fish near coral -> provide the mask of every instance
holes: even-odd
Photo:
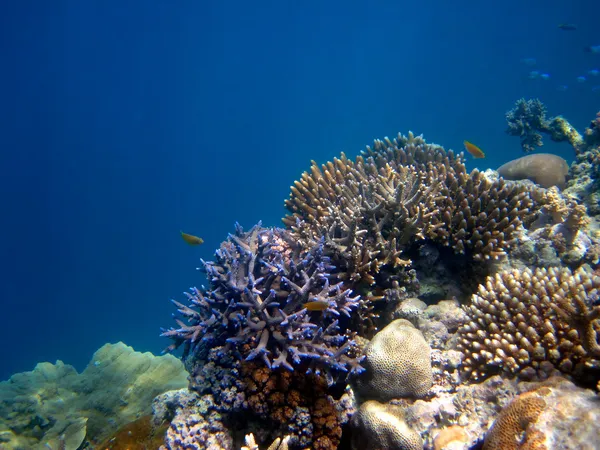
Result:
[[[204,240],[201,238],[197,236],[185,233],[182,231],[180,231],[182,237],[184,241],[190,245],[198,245],[203,244]]]
[[[562,158],[556,155],[543,153],[538,153],[525,156],[508,162],[497,169],[500,176],[509,180],[519,180],[528,179],[536,183],[545,188],[556,186],[562,189],[565,187],[566,179],[569,169],[567,162]]]
[[[480,159],[485,158],[485,153],[477,146],[466,140],[463,142],[466,149],[475,159]]]

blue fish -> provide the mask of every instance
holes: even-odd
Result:
[[[588,74],[594,76],[598,76],[600,73],[600,71],[597,69],[592,69],[588,71]]]
[[[600,45],[597,45],[593,46],[589,46],[584,48],[584,51],[591,53],[599,54],[600,52]]]
[[[586,78],[583,76],[579,76],[576,78],[577,82],[582,83],[586,81]]]

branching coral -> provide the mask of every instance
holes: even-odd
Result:
[[[238,226],[234,235],[230,235],[217,252],[215,262],[202,262],[210,283],[209,290],[192,289],[187,295],[190,302],[189,306],[173,300],[182,318],[176,319],[178,327],[163,331],[163,335],[172,338],[175,342],[169,349],[185,344],[184,356],[191,354],[196,357],[204,349],[226,344],[235,348],[241,359],[262,361],[268,368],[282,367],[291,371],[303,361],[310,361],[310,370],[342,373],[361,370],[358,360],[345,355],[353,345],[350,334],[344,332],[342,322],[347,321],[360,299],[339,283],[331,284],[329,272],[333,269],[328,258],[323,255],[323,243],[318,243],[307,251],[301,252],[294,244],[288,231],[262,228],[259,224],[246,233]]]
[[[472,378],[477,379],[502,371],[528,378],[547,375],[547,363],[565,373],[584,378],[587,373],[592,373],[600,368],[600,349],[598,338],[600,307],[597,303],[600,285],[600,278],[583,269],[573,272],[565,268],[551,268],[532,271],[528,269],[506,271],[489,278],[472,297],[472,303],[465,308],[471,320],[459,329],[459,349],[465,353],[463,368],[465,373]]]
[[[428,238],[445,245],[452,246],[457,253],[470,253],[476,261],[504,256],[504,249],[509,246],[522,223],[533,215],[533,203],[526,188],[498,180],[492,181],[477,171],[467,173],[462,157],[433,144],[427,144],[420,138],[399,136],[395,139],[376,140],[374,146],[352,161],[343,154],[340,158],[319,167],[313,162],[312,168],[294,185],[285,206],[293,213],[282,219],[302,245],[313,245],[319,237],[325,235],[325,251],[342,271],[335,276],[343,281],[375,283],[379,272],[386,268],[398,271],[410,263],[403,254],[409,244],[418,239]]]
[[[509,135],[520,137],[522,149],[526,153],[530,152],[543,145],[543,142],[541,133],[549,134],[552,140],[556,142],[568,141],[575,149],[579,148],[583,143],[583,138],[571,124],[563,118],[559,116],[549,119],[546,118],[546,108],[542,102],[538,99],[519,99],[515,104],[514,108],[506,113],[506,119],[508,123],[508,127],[506,131]]]

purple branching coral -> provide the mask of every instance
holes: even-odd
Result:
[[[262,361],[269,369],[284,368],[291,371],[302,362],[310,362],[308,370],[319,374],[322,370],[326,375],[362,371],[359,359],[347,355],[355,353],[353,335],[347,328],[348,320],[357,307],[360,297],[353,297],[351,290],[342,288],[342,283],[330,283],[329,275],[334,268],[324,254],[322,242],[303,253],[285,230],[262,228],[259,223],[246,233],[238,224],[235,233],[225,240],[216,252],[216,262],[202,262],[209,281],[209,289],[192,288],[187,294],[189,306],[173,300],[181,317],[175,319],[179,327],[166,330],[161,334],[175,341],[167,350],[173,350],[184,343],[184,357],[201,353],[217,346],[225,346],[245,361]]]

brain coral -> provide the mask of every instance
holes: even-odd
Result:
[[[420,450],[424,447],[420,435],[409,428],[404,419],[403,409],[398,405],[384,404],[371,400],[362,404],[352,420],[355,429],[353,434],[352,445],[353,450],[386,450],[390,449],[403,450]]]
[[[527,179],[536,183],[545,188],[556,186],[562,189],[565,187],[566,179],[569,169],[567,162],[559,156],[551,154],[539,153],[522,157],[508,162],[498,168],[498,172],[501,177],[510,180],[520,180]]]
[[[499,372],[518,375],[525,378],[545,375],[548,363],[563,372],[583,377],[600,369],[600,346],[598,339],[600,308],[598,301],[600,278],[582,268],[574,272],[566,268],[545,268],[532,271],[528,269],[504,271],[488,278],[472,297],[471,305],[464,307],[471,320],[459,329],[459,349],[465,353],[463,369],[467,376],[477,379]]]
[[[376,334],[365,349],[365,359],[363,363],[366,370],[357,380],[357,391],[366,398],[376,398],[386,400],[402,397],[416,397],[423,396],[432,385],[433,381],[431,362],[431,350],[420,331],[415,328],[409,321],[402,319],[397,319]]]

